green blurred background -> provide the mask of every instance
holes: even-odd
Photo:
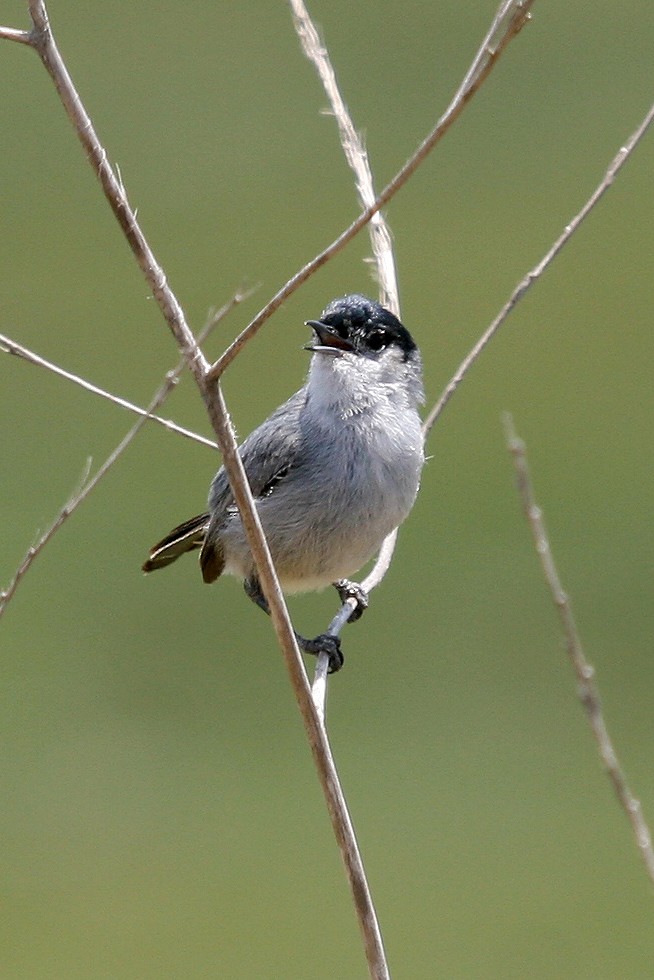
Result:
[[[499,417],[509,409],[529,447],[536,487],[591,661],[596,665],[609,724],[635,790],[654,821],[652,426],[652,135],[648,136],[605,200],[485,353],[433,431],[420,499],[402,534],[395,562],[364,621],[344,634],[347,667],[330,685],[329,726],[379,912],[394,976],[412,978],[643,978],[654,976],[653,896],[622,814],[599,764],[518,503]],[[353,978],[367,975],[348,890],[288,681],[269,626],[233,580],[205,589],[192,558],[146,580],[138,569],[150,545],[171,526],[202,508],[216,460],[208,450],[151,426],[37,560],[2,620],[2,976],[10,978]],[[285,3],[78,3],[51,0],[50,12],[60,47],[112,161],[117,161],[146,233],[195,329],[240,285],[261,283],[258,292],[213,336],[207,353],[215,355],[297,268],[335,237],[358,209],[320,83],[299,51]],[[404,320],[423,348],[430,403],[519,280],[577,211],[652,100],[653,4],[536,3],[532,20],[463,117],[388,210],[396,242]],[[0,47],[1,331],[110,390],[144,405],[177,356],[173,344],[36,56],[6,41]],[[364,130],[379,187],[396,171],[447,104],[491,19],[495,0],[479,4],[313,0],[310,10],[321,24],[356,124]],[[126,412],[7,355],[0,357],[2,412],[2,584],[75,487],[88,455],[99,465],[132,422]],[[230,370],[224,388],[242,436],[298,386],[307,367],[303,321],[346,290],[372,292],[364,234],[294,296]],[[208,435],[209,428],[193,384],[186,377],[163,412]],[[321,632],[337,606],[330,592],[291,601],[298,629]],[[28,26],[23,4],[1,3],[4,24]]]

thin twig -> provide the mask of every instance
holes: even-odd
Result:
[[[340,141],[347,162],[354,174],[358,198],[364,209],[374,203],[376,197],[372,173],[367,153],[361,137],[357,131],[338,86],[335,73],[326,47],[302,0],[290,0],[295,29],[306,57],[314,64],[330,104],[331,111],[337,122]],[[399,317],[400,313],[398,282],[390,229],[382,212],[377,212],[372,217],[368,226],[380,291],[380,301]],[[320,716],[324,721],[327,686],[328,656],[324,654],[318,657],[312,690],[313,698]],[[346,600],[328,628],[329,634],[338,635],[348,620],[355,606],[354,600]]]
[[[365,214],[371,212],[369,230],[380,289],[380,301],[400,317],[399,292],[390,230],[377,204],[372,174],[365,146],[355,127],[337,84],[335,73],[326,48],[302,0],[290,0],[296,30],[305,54],[314,65],[321,80],[337,123],[342,147],[347,161],[355,175],[357,192]],[[517,33],[528,15],[525,11],[518,20],[502,24],[514,5],[510,2],[502,4],[449,108],[423,145],[396,178],[393,193],[398,189],[411,171],[433,146],[455,118],[455,107],[465,105],[465,99],[470,97],[483,70],[489,71],[498,52],[494,45],[498,37],[504,45]],[[362,585],[368,593],[381,583],[391,563],[397,539],[397,529],[384,541],[374,567]],[[322,654],[317,661],[312,688],[312,697],[323,723],[325,719],[328,670],[328,657]],[[328,627],[329,634],[338,636],[348,621],[355,604],[354,599],[345,601]],[[384,956],[380,933],[377,944],[371,943],[379,964]],[[383,969],[388,969],[384,958]]]
[[[315,763],[321,782],[334,832],[346,869],[358,915],[364,915],[364,921],[360,923],[369,963],[376,964],[377,960],[367,943],[378,931],[376,916],[356,838],[325,727],[312,699],[306,670],[295,641],[295,636],[288,617],[280,616],[278,610],[286,607],[276,575],[274,581],[265,583],[264,588],[270,607],[274,628],[288,667],[290,678],[303,719]],[[248,538],[248,543],[263,583],[263,576],[272,565],[267,543],[262,531],[256,507],[247,508],[245,494],[249,489],[242,462],[218,384],[216,401],[208,409],[215,414],[212,420],[223,454],[223,463],[230,475],[230,483]],[[383,980],[389,975],[383,971],[370,973],[377,980]],[[252,524],[259,532],[253,533]]]
[[[434,424],[467,373],[489,342],[495,335],[514,308],[534,283],[538,280],[575,233],[581,224],[612,185],[617,175],[643,137],[654,120],[654,103],[638,127],[620,149],[609,165],[602,179],[581,209],[565,227],[563,231],[537,265],[520,281],[499,313],[463,360],[424,422],[423,429],[426,438]]]
[[[341,144],[347,161],[355,176],[358,197],[364,209],[374,205],[376,197],[372,174],[366,149],[361,136],[356,129],[338,86],[335,73],[325,45],[302,0],[290,0],[294,21],[294,25],[306,57],[314,64],[329,100],[332,112],[337,122]],[[400,316],[399,294],[391,233],[384,216],[379,210],[370,218],[369,229],[382,305],[391,310],[396,316]]]
[[[227,315],[240,304],[253,296],[259,287],[259,285],[249,287],[241,286],[224,305],[218,308],[211,308],[207,315],[206,322],[198,334],[197,340],[199,344],[204,343],[216,326],[218,326]]]
[[[142,231],[131,207],[121,181],[109,163],[106,152],[95,131],[93,124],[80,99],[53,37],[44,0],[29,0],[29,11],[34,26],[30,34],[30,42],[51,77],[62,103],[95,173],[101,184],[106,198],[140,267],[190,369],[199,385],[204,385],[204,377],[208,365],[187,323],[184,313]]]
[[[254,336],[266,321],[294,291],[347,244],[395,194],[408,180],[456,120],[483,83],[512,39],[518,34],[529,18],[529,11],[535,0],[504,0],[462,84],[457,91],[452,101],[433,129],[401,169],[370,205],[328,246],[288,280],[210,368],[208,380],[213,381],[219,378],[246,342]]]
[[[35,560],[41,553],[54,535],[66,521],[74,510],[84,501],[132,442],[147,421],[147,416],[141,416],[91,479],[84,483],[82,487],[70,498],[60,511],[54,521],[34,546],[30,547],[8,587],[0,593],[0,617],[4,613],[9,602],[13,597],[19,584]]]
[[[314,65],[321,80],[338,125],[340,141],[347,161],[355,176],[356,189],[363,209],[374,203],[375,195],[372,172],[363,142],[357,132],[340,92],[328,53],[302,0],[290,0],[295,28],[305,54]],[[352,879],[352,892],[354,905],[361,931],[371,976],[383,980],[390,976],[381,930],[365,873],[365,867],[353,834],[349,846],[355,848],[349,859],[358,879],[365,887],[359,887],[356,879]],[[400,317],[399,295],[391,232],[380,210],[373,215],[368,226],[377,274],[381,302]],[[323,653],[317,659],[311,693],[321,725],[325,727],[325,719],[329,657]],[[354,600],[346,600],[328,628],[329,634],[338,635],[349,618],[354,607]]]
[[[513,457],[521,503],[531,531],[536,552],[541,563],[543,574],[559,616],[569,658],[578,681],[578,694],[584,709],[603,764],[612,784],[619,802],[630,822],[637,847],[650,880],[654,883],[654,853],[650,832],[639,800],[633,796],[609,734],[603,714],[594,668],[587,662],[568,596],[564,590],[554,561],[541,509],[536,502],[529,472],[525,444],[516,434],[511,416],[507,415],[505,419],[507,446]]]
[[[3,614],[8,604],[13,597],[21,581],[35,559],[55,533],[68,517],[71,511],[78,505],[80,496],[82,494],[88,478],[92,462],[89,456],[85,465],[79,485],[79,489],[74,492],[58,514],[54,522],[35,544],[30,547],[22,560],[8,586],[0,592],[0,618]]]
[[[355,128],[337,84],[335,74],[326,49],[307,11],[303,0],[290,0],[296,29],[305,54],[314,64],[321,80],[338,125],[341,144],[347,161],[355,175],[357,191],[364,210],[374,208],[376,199],[372,174],[364,145]],[[369,229],[380,289],[380,301],[400,317],[399,293],[390,231],[380,211],[376,209],[371,216]],[[366,917],[357,909],[366,947],[370,972],[373,977],[388,977],[389,973],[381,933],[374,908],[371,904]],[[362,586],[369,592],[381,582],[392,560],[397,534],[397,529],[384,542],[375,566]],[[317,662],[312,689],[314,703],[324,725],[327,690],[328,658],[322,654]],[[353,600],[346,600],[328,628],[329,634],[338,635],[348,621],[355,604]],[[472,65],[464,84],[474,77],[476,65]],[[366,931],[366,923],[375,928],[373,932]],[[490,42],[490,33],[485,40],[484,50]],[[354,903],[358,904],[356,890]]]
[[[28,46],[32,44],[32,40],[30,32],[17,29],[0,26],[0,39],[13,41],[24,44]]]
[[[154,417],[152,413],[161,406],[173,389],[186,366],[186,359],[182,358],[173,370],[168,372],[162,384],[154,395],[147,410],[140,412],[141,417],[127,433],[91,479],[87,480],[91,464],[89,460],[79,488],[66,503],[50,526],[34,545],[29,548],[7,588],[0,592],[0,618],[13,597],[20,583],[31,566],[55,534],[93,490],[122,455],[139,433],[146,422]],[[199,335],[200,342],[204,340],[210,332],[245,296],[241,293],[237,293],[222,307],[211,314]]]
[[[160,425],[169,430],[212,448],[216,448],[215,442],[175,423],[151,413],[136,405],[95,385],[89,381],[66,370],[49,361],[3,334],[0,334],[0,350],[16,356],[27,362],[45,369],[78,385],[87,391],[100,396],[119,406]]]

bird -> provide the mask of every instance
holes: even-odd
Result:
[[[312,354],[306,383],[260,425],[240,444],[239,451],[282,590],[286,594],[317,590],[333,584],[342,600],[353,598],[357,601],[349,621],[357,620],[369,603],[365,591],[349,578],[376,554],[385,538],[406,519],[415,501],[425,460],[419,408],[424,401],[421,354],[410,333],[390,310],[356,292],[330,301],[318,319],[304,322],[312,331],[312,340],[304,347]],[[269,610],[225,471],[221,466],[210,485],[208,510],[177,526],[152,548],[142,570],[149,573],[171,564],[184,553],[198,549],[203,582],[211,583],[224,574],[242,578],[246,594],[268,614]],[[311,654],[327,653],[330,674],[340,669],[344,660],[339,637],[324,633],[310,640],[295,633],[301,650]]]

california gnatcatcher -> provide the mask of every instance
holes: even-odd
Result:
[[[316,590],[333,583],[342,600],[352,596],[358,601],[349,621],[357,620],[368,604],[362,588],[347,580],[377,552],[386,536],[406,518],[416,498],[424,457],[418,405],[424,402],[420,353],[408,331],[394,315],[376,302],[355,293],[330,302],[319,319],[306,321],[315,334],[306,349],[313,352],[307,382],[244,441],[239,450],[282,589],[286,593]],[[142,568],[146,572],[167,566],[185,552],[200,548],[199,560],[204,581],[210,584],[223,573],[243,577],[246,594],[269,613],[225,471],[222,467],[213,480],[209,495],[209,511],[179,525],[154,547]],[[300,648],[313,654],[328,653],[331,673],[344,664],[338,637],[322,634],[311,641],[297,635]]]

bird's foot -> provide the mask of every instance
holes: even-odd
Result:
[[[342,603],[349,599],[354,599],[357,604],[349,617],[348,622],[352,623],[357,621],[368,607],[369,601],[368,593],[364,590],[360,584],[351,581],[347,579],[341,579],[333,584],[340,597]]]
[[[336,636],[327,633],[323,633],[313,639],[307,639],[296,634],[298,644],[304,652],[317,656],[321,654],[326,654],[329,660],[329,674],[335,673],[341,669],[344,663],[344,658],[340,644],[340,639]]]

